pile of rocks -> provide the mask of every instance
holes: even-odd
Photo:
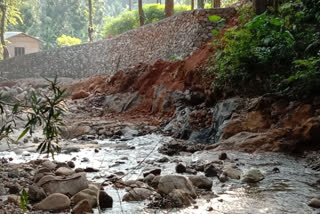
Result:
[[[26,190],[30,204],[27,206],[28,210],[44,212],[43,211],[71,211],[76,214],[85,212],[89,213],[93,213],[93,209],[99,204],[100,208],[111,208],[113,204],[113,200],[103,189],[99,189],[99,185],[88,182],[86,177],[86,173],[79,169],[74,170],[69,167],[70,164],[59,162],[54,162],[47,160],[36,160],[26,164],[20,164],[18,168],[13,171],[12,170],[7,173],[3,173],[2,176],[5,175],[4,181],[4,185],[0,187],[0,194],[5,195],[10,194],[7,201],[3,203],[7,205],[11,204],[11,207],[20,204],[20,198],[22,189]],[[3,213],[11,212],[4,208]]]

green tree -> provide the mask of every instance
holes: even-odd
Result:
[[[23,22],[21,18],[19,8],[21,4],[21,0],[0,0],[0,35],[2,54],[2,58],[5,59],[9,57],[9,53],[6,47],[4,36],[7,26],[9,23],[14,25],[18,23],[18,21]]]
[[[67,36],[63,34],[63,35],[57,38],[57,43],[59,47],[64,47],[76,45],[81,44],[82,41],[79,39],[75,37]]]

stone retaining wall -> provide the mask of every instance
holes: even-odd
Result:
[[[140,62],[151,63],[159,59],[163,59],[168,60],[174,56],[187,56],[197,49],[205,42],[212,37],[212,31],[217,25],[209,21],[207,16],[214,15],[218,15],[226,19],[234,16],[236,12],[234,8],[220,8],[218,9],[211,9],[183,12],[153,24],[147,25],[130,31],[110,39],[107,39],[92,43],[63,48],[55,49],[13,58],[6,60],[0,62],[0,71],[1,77],[10,78],[21,78],[45,76],[50,77],[57,75],[61,77],[81,78],[101,74],[113,74],[118,71]]]

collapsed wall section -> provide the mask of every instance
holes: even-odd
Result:
[[[236,12],[234,8],[221,8],[217,9],[207,9],[183,12],[155,23],[138,28],[109,39],[102,40],[97,42],[62,48],[11,58],[0,62],[0,77],[9,78],[52,77],[57,76],[62,77],[81,78],[103,74],[110,75],[115,73],[120,70],[141,62],[148,63],[152,63],[159,59],[168,60],[175,56],[184,57],[190,55],[212,37],[212,31],[217,25],[209,21],[208,17],[212,15],[219,15],[227,20],[235,15]]]

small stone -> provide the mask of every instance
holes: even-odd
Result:
[[[186,166],[184,164],[180,163],[175,167],[176,172],[178,173],[182,173],[186,172]]]
[[[91,167],[86,167],[84,170],[84,172],[92,173],[93,172],[98,172],[101,170]]]
[[[210,177],[214,177],[218,175],[218,170],[212,165],[210,165],[204,169],[205,176]]]
[[[169,161],[169,158],[165,157],[160,158],[157,162],[164,163]]]
[[[85,157],[80,161],[83,162],[89,162],[89,159],[86,157]]]
[[[155,176],[156,175],[150,174],[146,176],[143,180],[144,183],[151,184]]]
[[[8,185],[10,195],[11,194],[19,194],[20,191],[22,187],[17,183],[13,184]]]
[[[228,178],[226,174],[222,173],[219,177],[220,182],[224,183],[225,182],[229,179]]]
[[[101,208],[112,208],[113,206],[113,201],[112,197],[108,195],[105,191],[100,191],[99,196],[99,204]]]
[[[254,169],[251,169],[242,175],[241,176],[241,182],[250,183],[255,183],[260,181],[264,179],[264,175],[262,174],[260,170],[256,169],[252,168]]]
[[[68,161],[67,164],[70,168],[74,168],[75,167],[75,163],[72,161]]]
[[[309,201],[308,205],[315,208],[320,208],[320,199],[318,198],[312,198],[310,202]]]
[[[19,173],[18,169],[13,169],[8,172],[8,177],[11,178],[18,178],[20,173]]]
[[[223,202],[223,199],[218,199],[218,202]]]
[[[224,151],[223,153],[220,153],[219,156],[219,160],[226,160],[227,159],[227,155]]]
[[[272,172],[275,173],[280,173],[280,169],[276,167],[272,169]]]
[[[8,197],[8,201],[9,203],[13,203],[17,205],[21,204],[20,203],[20,196],[16,195],[9,195]]]
[[[143,173],[144,178],[145,177],[150,174],[152,174],[156,176],[161,174],[161,169],[159,168],[155,168],[157,169],[152,169]]]
[[[202,189],[211,190],[213,183],[213,181],[205,176],[203,175],[199,175],[195,176],[190,176],[189,179],[192,183],[195,186],[200,189]]]
[[[29,185],[28,195],[30,200],[33,201],[39,201],[43,200],[46,196],[45,192],[44,192],[43,188],[42,188],[35,184],[34,184],[30,186]]]
[[[208,207],[207,210],[208,211],[213,211],[213,208],[212,207]]]
[[[100,152],[98,151],[100,150],[96,148],[94,151],[96,153]]]

